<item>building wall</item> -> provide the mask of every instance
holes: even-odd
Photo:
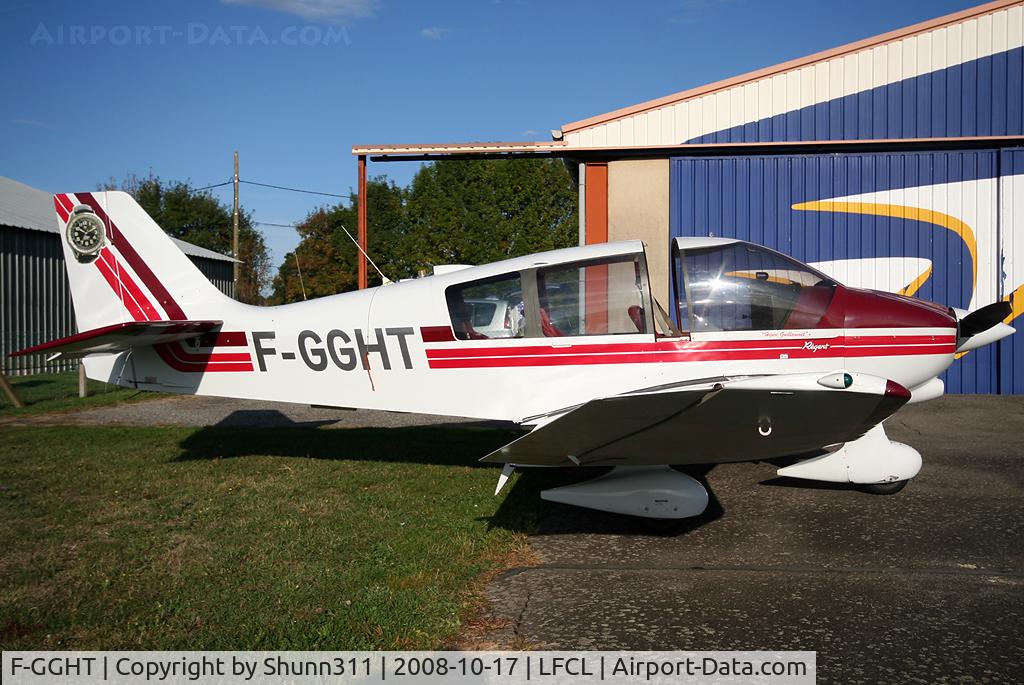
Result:
[[[44,355],[8,358],[10,352],[57,338],[69,336],[77,331],[65,268],[60,234],[2,226],[0,230],[0,358],[4,374],[14,376],[75,370],[77,361],[61,360],[47,364]],[[231,297],[233,292],[232,262],[190,256],[191,260],[218,289]]]
[[[899,292],[969,310],[1003,299],[1013,302],[1015,317],[1024,311],[1024,209],[1024,151],[1016,149],[970,151],[861,153],[818,155],[780,155],[673,158],[671,165],[670,233],[674,236],[715,236],[736,237],[772,247],[822,269],[847,285]],[[957,361],[944,377],[949,393],[1024,393],[1024,336],[1017,335],[999,345],[972,351]]]
[[[614,161],[608,164],[608,240],[640,239],[646,242],[648,265],[653,293],[663,306],[668,306],[669,289],[668,254],[669,159],[664,159]]]

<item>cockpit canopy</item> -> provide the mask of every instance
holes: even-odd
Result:
[[[789,257],[764,247],[745,242],[717,239],[697,240],[677,239],[673,246],[674,279],[678,309],[678,322],[681,329],[692,332],[802,329],[819,327],[836,292],[837,283],[822,273]]]
[[[673,243],[673,256],[677,327],[652,296],[643,245],[640,241],[569,249],[542,255],[546,261],[524,258],[508,261],[509,270],[490,269],[474,279],[466,269],[466,279],[445,287],[445,297],[454,337],[461,340],[639,335],[669,337],[702,332],[803,329],[843,325],[827,315],[839,285],[827,276],[806,265],[768,248],[740,241],[715,238],[678,238]]]

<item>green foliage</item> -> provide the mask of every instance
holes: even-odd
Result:
[[[121,188],[133,195],[140,205],[169,236],[230,256],[232,245],[232,211],[207,192],[196,192],[183,182],[168,182],[152,176],[144,179],[130,177],[121,184]],[[243,302],[257,304],[262,302],[262,291],[268,283],[271,269],[270,261],[263,235],[254,228],[251,213],[240,208],[239,233],[239,259],[241,263],[236,298]]]
[[[574,245],[577,237],[577,198],[575,184],[560,160],[504,160],[442,161],[422,167],[407,190],[380,176],[367,183],[369,255],[390,279],[410,278],[439,264],[454,263],[483,264],[516,256]],[[357,250],[341,226],[357,234],[357,198],[353,195],[348,202],[313,211],[298,227],[302,239],[296,251],[287,255],[274,280],[272,302],[278,304],[300,300],[313,298],[357,288]],[[371,266],[370,286],[381,281]]]
[[[577,198],[575,186],[561,161],[517,159],[504,161],[489,160],[447,161],[423,167],[413,181],[408,204],[409,231],[406,246],[408,258],[417,269],[443,263],[480,264],[575,244],[577,236]]]
[[[299,301],[356,289],[358,273],[357,250],[353,240],[357,234],[357,202],[354,196],[350,202],[314,210],[297,227],[301,240],[296,250],[287,254],[273,282],[273,294],[270,301],[275,304]],[[404,265],[398,260],[402,254],[398,247],[405,231],[404,204],[407,191],[381,177],[368,181],[368,252],[376,264],[393,280],[407,275]],[[371,266],[369,277],[370,285],[378,285],[381,279]]]

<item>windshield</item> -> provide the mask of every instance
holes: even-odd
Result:
[[[682,289],[677,292],[679,304],[679,322],[694,332],[814,328],[819,325],[832,299],[836,285],[834,281],[812,268],[777,252],[747,243],[735,243],[717,247],[686,250],[676,255],[677,284],[682,280]]]

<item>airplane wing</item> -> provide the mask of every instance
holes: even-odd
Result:
[[[711,379],[690,384],[651,388],[599,399],[543,417],[531,417],[540,425],[528,434],[484,457],[481,461],[529,466],[616,465],[640,465],[706,463],[767,459],[815,451],[827,446],[857,439],[909,401],[911,392],[894,382],[871,376],[840,371],[828,374],[801,374]]]
[[[80,357],[92,354],[121,352],[133,347],[142,347],[194,338],[219,328],[223,322],[217,321],[180,320],[182,321],[161,321],[129,322],[110,325],[47,342],[11,353],[11,357],[40,353],[48,353],[68,357]]]

